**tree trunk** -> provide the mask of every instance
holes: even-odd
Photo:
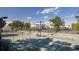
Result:
[[[2,48],[1,36],[1,28],[0,31],[0,51],[1,51],[3,47]]]
[[[0,41],[1,39],[1,28],[0,30]]]

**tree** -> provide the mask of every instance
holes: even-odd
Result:
[[[79,23],[73,23],[72,25],[72,29],[77,30],[79,30]]]
[[[24,23],[20,21],[16,20],[16,21],[11,22],[13,23],[7,24],[14,30],[21,30],[23,27]]]
[[[64,20],[62,19],[58,16],[54,17],[56,18],[50,19],[50,22],[52,22],[54,26],[54,31],[55,29],[57,33],[61,28],[61,26],[65,25],[64,24]]]
[[[24,27],[23,25],[24,30],[29,30],[30,28],[30,23],[24,23]]]
[[[11,23],[7,25],[11,27],[11,29],[14,29],[14,25],[15,24]]]
[[[1,38],[2,39],[1,37],[2,31],[1,31],[3,27],[4,27],[6,23],[3,19],[7,19],[9,17],[0,17],[0,51],[3,50],[4,47],[3,46]]]
[[[1,17],[0,20],[0,40],[1,38],[1,34],[2,32],[1,31],[3,27],[4,27],[6,23],[3,19],[7,19],[9,17]]]
[[[79,30],[79,16],[75,16],[76,20],[77,18],[77,23],[73,23],[72,25],[72,29],[77,30]]]
[[[78,23],[79,21],[79,16],[75,16],[75,17],[77,20]]]

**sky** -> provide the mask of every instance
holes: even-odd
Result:
[[[14,20],[18,20],[26,22],[24,21],[32,21],[30,22],[34,21],[39,22],[40,21],[45,22],[50,20],[48,19],[51,19],[55,17],[56,16],[58,16],[62,18],[63,20],[64,18],[65,24],[66,26],[70,25],[72,23],[76,22],[75,16],[79,15],[79,8],[77,7],[0,7],[0,17],[3,16],[7,16],[8,18],[9,19],[5,19],[8,23]]]

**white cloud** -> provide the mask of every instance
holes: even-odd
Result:
[[[50,8],[46,8],[41,11],[37,11],[36,14],[46,14],[51,13],[58,14],[60,10],[57,9],[60,7],[52,7]]]
[[[48,19],[48,16],[44,16],[44,19]]]
[[[53,7],[51,8],[47,8],[43,9],[40,13],[43,14],[47,14],[53,12],[54,12],[59,8],[57,7]]]
[[[70,21],[69,19],[69,21],[65,21],[65,27],[71,26],[73,24],[71,23],[76,23],[76,21],[74,20]]]
[[[66,18],[74,18],[75,16],[76,15],[72,14],[65,17]]]
[[[32,17],[28,16],[27,19],[32,19]]]
[[[67,27],[73,23],[76,23],[76,19],[74,17],[76,16],[73,14],[69,15],[64,17],[65,25]]]

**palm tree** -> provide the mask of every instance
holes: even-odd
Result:
[[[64,23],[62,19],[58,16],[57,16],[54,18],[49,20],[53,23],[54,27],[54,31],[55,29],[57,33],[61,28],[61,25],[62,27]]]
[[[14,30],[21,30],[23,27],[24,23],[20,21],[16,20],[16,21],[11,22],[13,23],[8,24],[12,29],[12,30],[16,29]]]
[[[24,23],[24,27],[23,25],[24,30],[29,30],[30,28],[30,23]]]

